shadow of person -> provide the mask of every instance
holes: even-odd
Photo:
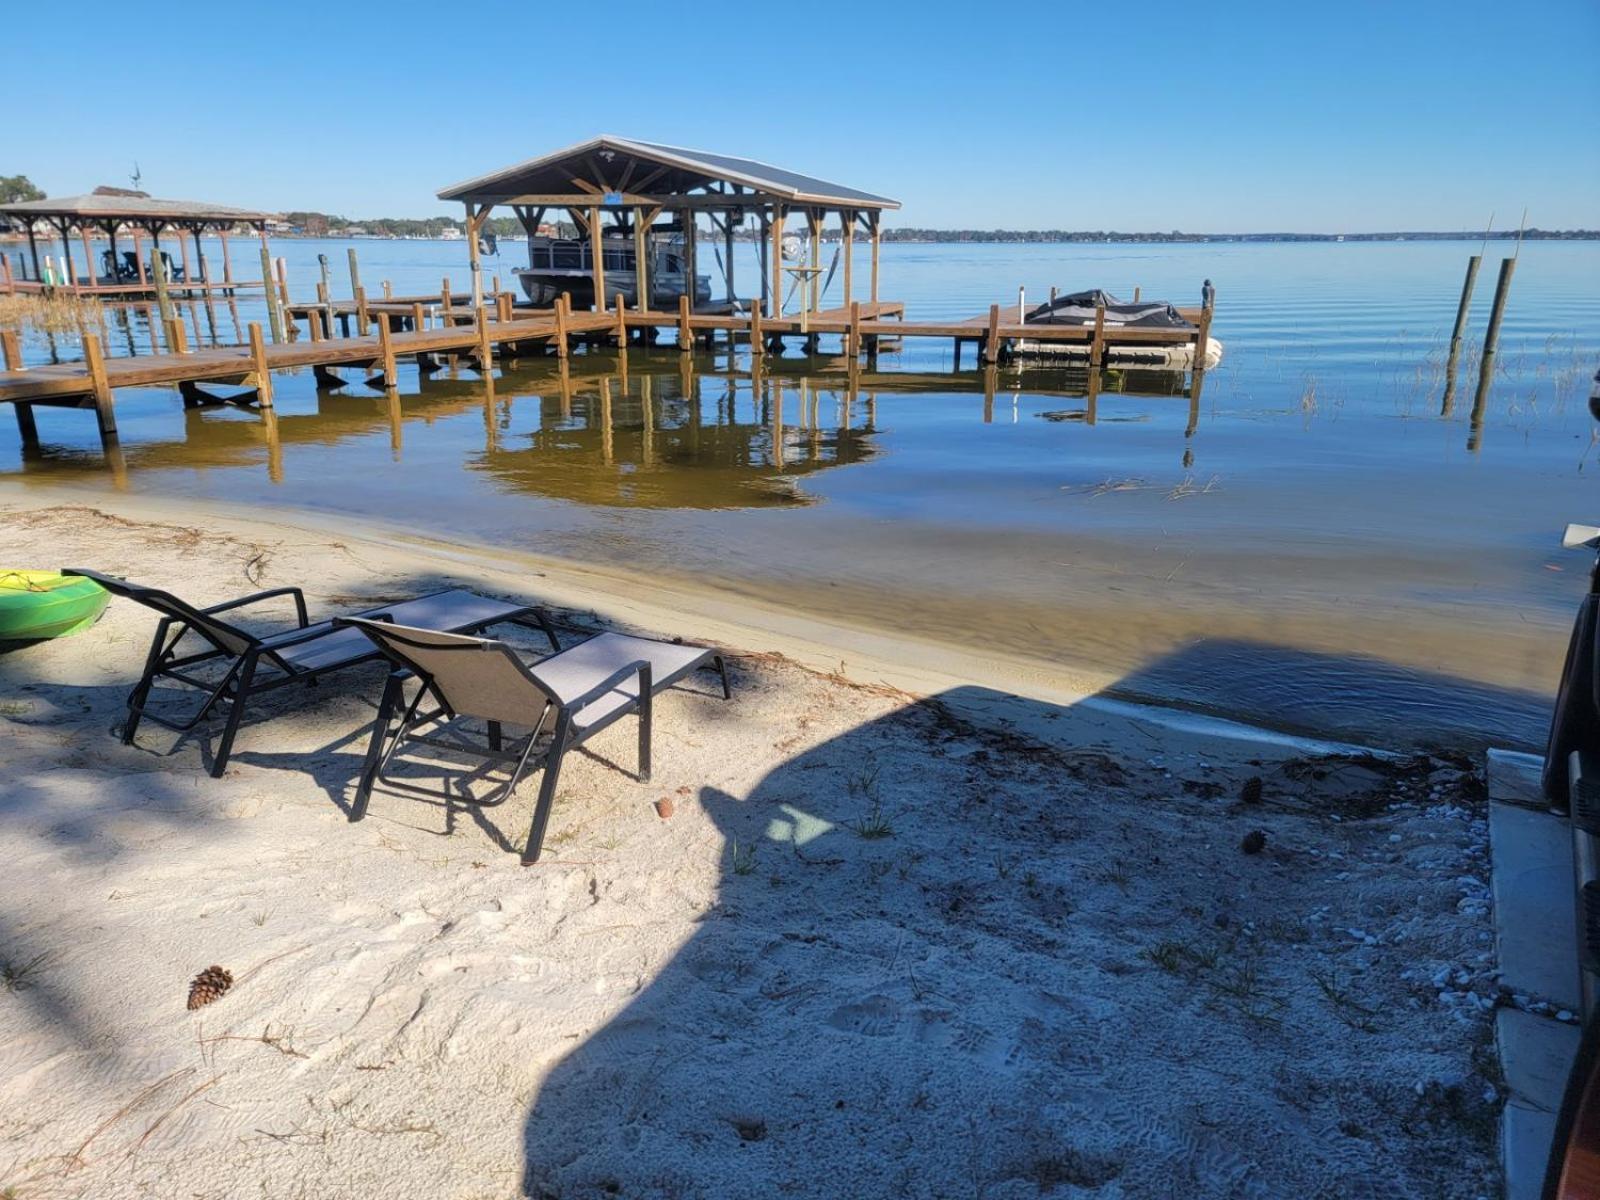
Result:
[[[950,717],[947,695],[905,706],[797,755],[763,777],[746,800],[712,788],[700,791],[697,804],[724,840],[718,893],[689,938],[623,1010],[554,1066],[542,1082],[525,1123],[523,1194],[536,1197],[1037,1196],[1055,1186],[1097,1187],[1119,1176],[1142,1119],[1105,1080],[1108,1043],[1120,1037],[1120,948],[1100,946],[1104,966],[1074,952],[1066,929],[1072,868],[1050,849],[1074,838],[1080,787],[1104,756],[1071,761],[1050,752],[1011,755]],[[1216,1142],[1217,1170],[1242,1178],[1249,1168]],[[1161,1130],[1162,1146],[1182,1135]]]

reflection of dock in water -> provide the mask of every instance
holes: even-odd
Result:
[[[104,457],[118,483],[131,471],[265,468],[271,482],[284,482],[286,457],[297,448],[328,448],[386,434],[392,459],[403,460],[407,425],[444,423],[476,411],[483,432],[467,436],[463,465],[505,491],[598,506],[708,509],[809,504],[800,482],[815,473],[870,460],[877,455],[879,397],[981,398],[976,420],[1017,419],[1021,398],[1061,398],[1060,408],[1035,414],[1052,421],[1097,425],[1105,400],[1188,401],[1184,465],[1193,463],[1187,447],[1199,424],[1199,389],[1171,373],[1061,368],[985,368],[960,371],[832,371],[825,359],[739,358],[731,354],[713,365],[680,354],[630,351],[507,367],[496,377],[450,368],[419,377],[413,391],[317,387],[313,410],[296,412],[294,403],[267,409],[198,405],[182,409],[182,436],[109,446]],[[40,473],[84,464],[98,456],[37,443],[23,448],[23,470]],[[458,423],[451,444],[463,445]]]

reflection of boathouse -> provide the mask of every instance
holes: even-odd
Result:
[[[691,372],[647,372],[571,375],[544,372],[530,387],[518,379],[519,391],[530,390],[539,397],[539,422],[530,432],[509,424],[469,466],[492,476],[501,488],[601,506],[708,509],[808,503],[795,484],[805,475],[872,458],[872,401],[863,401],[844,386],[821,388],[808,379],[786,381],[701,375]]]

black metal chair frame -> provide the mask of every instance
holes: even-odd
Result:
[[[526,867],[539,859],[565,755],[628,714],[639,713],[637,780],[650,781],[654,690],[651,664],[643,659],[628,663],[575,699],[563,703],[510,646],[488,638],[456,646],[425,645],[407,639],[400,631],[373,631],[374,643],[397,668],[389,676],[349,817],[352,824],[365,817],[372,790],[380,779],[392,786],[402,786],[384,778],[384,771],[403,743],[426,745],[483,760],[513,764],[508,779],[484,798],[456,798],[478,807],[494,807],[509,799],[528,770],[543,766],[540,790],[520,862]],[[436,724],[446,734],[459,719],[432,675],[404,653],[403,646],[455,653],[503,653],[546,701],[527,736],[508,745],[501,721],[487,721],[486,746],[415,730]],[[585,707],[637,674],[639,697],[579,731],[573,720]],[[724,655],[708,650],[709,663],[704,667],[719,673],[724,700],[732,697]],[[405,698],[406,683],[416,680],[417,686],[409,702]],[[360,625],[362,621],[338,618],[335,626]],[[554,711],[554,723],[546,739],[540,738]],[[432,708],[422,709],[431,698]]]
[[[90,578],[113,593],[162,613],[139,681],[129,694],[121,738],[123,744],[132,744],[140,723],[147,719],[175,732],[186,733],[200,725],[220,703],[228,703],[228,714],[209,774],[222,777],[242,720],[246,700],[294,684],[316,685],[322,675],[381,658],[376,648],[370,653],[313,668],[298,667],[283,657],[281,651],[322,638],[340,627],[338,619],[311,624],[302,588],[294,586],[273,588],[200,609],[168,593],[80,568],[63,570],[63,574]],[[269,646],[263,639],[216,617],[224,613],[281,597],[293,597],[300,637],[274,638]],[[188,720],[171,720],[147,709],[148,697],[157,680],[168,679],[206,694],[200,707]],[[524,606],[497,620],[541,631],[557,652],[561,647],[546,613],[538,606]],[[213,682],[190,673],[203,664],[224,661],[228,665],[220,680]],[[180,655],[178,645],[191,633],[204,641],[209,648]],[[382,609],[361,614],[372,620],[390,620]],[[278,673],[257,678],[263,664]]]

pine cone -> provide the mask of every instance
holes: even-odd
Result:
[[[1258,776],[1247,779],[1242,787],[1240,797],[1241,802],[1247,805],[1255,805],[1261,803],[1263,795],[1263,780]]]
[[[231,973],[220,965],[211,965],[197,975],[190,985],[187,1006],[190,1011],[195,1010],[211,1003],[220,998],[231,988],[233,981]]]

